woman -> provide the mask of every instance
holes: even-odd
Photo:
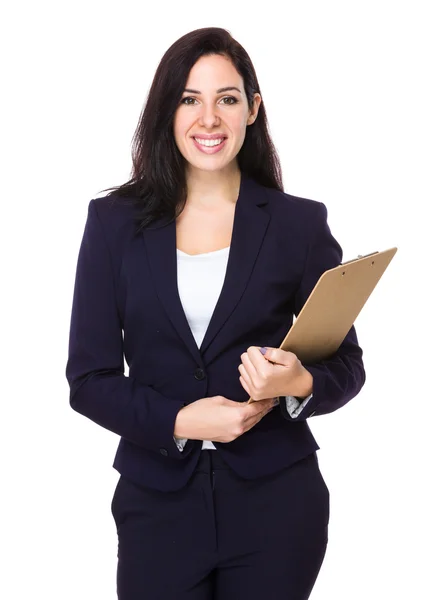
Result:
[[[121,437],[113,465],[120,475],[111,504],[118,535],[117,589],[120,600],[161,599],[220,600],[276,598],[301,600],[309,597],[326,551],[329,514],[329,493],[318,466],[315,441],[305,419],[337,410],[360,392],[365,378],[361,351],[353,326],[337,353],[328,360],[305,365],[292,353],[277,348],[323,272],[341,263],[342,249],[329,231],[325,204],[283,193],[279,161],[269,135],[265,110],[254,68],[245,50],[222,28],[204,28],[185,35],[170,47],[159,64],[135,137],[132,179],[104,197],[91,200],[78,260],[73,301],[67,370],[72,408]],[[129,375],[124,375],[124,355],[129,366]]]

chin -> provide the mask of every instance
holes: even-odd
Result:
[[[205,162],[201,161],[194,162],[187,160],[187,163],[190,168],[196,170],[208,172],[216,172],[221,171],[227,168],[231,161],[229,161],[225,164],[221,163],[221,164],[214,164],[207,164]]]

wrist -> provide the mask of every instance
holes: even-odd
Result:
[[[302,399],[308,397],[313,391],[313,376],[304,366],[303,368],[302,374],[297,377],[295,377],[289,389],[288,393],[284,394],[286,396],[293,396]]]
[[[185,435],[184,410],[187,407],[185,406],[178,411],[175,422],[173,435],[175,439],[187,439],[187,435]]]
[[[304,370],[301,378],[301,382],[300,391],[297,397],[304,398],[308,397],[313,391],[313,376],[304,366]]]

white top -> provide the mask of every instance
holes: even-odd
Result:
[[[201,254],[191,255],[177,249],[177,273],[178,291],[184,312],[197,344],[200,348],[223,285],[229,257],[230,246],[219,250]],[[301,402],[291,395],[286,397],[287,410],[292,417],[298,416],[312,396],[312,394]],[[212,442],[203,440],[202,449],[216,449]],[[176,440],[178,448],[182,451],[187,440],[180,439]]]
[[[198,346],[200,347],[215,307],[223,285],[230,250],[230,246],[219,250],[201,254],[191,255],[177,249],[178,277],[178,287],[180,299],[189,324]],[[203,440],[202,449],[215,449],[215,445],[210,441]]]
[[[223,285],[229,255],[230,247],[212,252],[194,255],[186,254],[177,248],[178,276],[178,287],[180,299],[189,324],[198,346],[200,347],[215,307]]]

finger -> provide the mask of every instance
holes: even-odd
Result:
[[[259,357],[255,357],[253,351],[250,357],[250,352],[246,352],[241,355],[241,360],[246,370],[248,376],[253,386],[259,374],[262,370],[266,368],[266,362],[262,355]]]
[[[249,395],[251,395],[248,384],[242,376],[241,377],[240,375],[239,380],[242,386]]]
[[[271,404],[268,404],[268,405],[264,402],[262,402],[262,405],[261,410],[254,414],[257,423],[260,420],[271,411]],[[261,405],[261,402],[258,402],[259,405]]]
[[[247,372],[246,367],[242,364],[240,365],[239,365],[238,369],[241,375],[241,377],[245,382],[249,388],[252,384],[252,382]],[[245,387],[246,391],[250,391],[246,388]]]
[[[241,364],[238,368],[241,374],[241,378],[239,379],[244,381],[246,385],[244,388],[248,393],[251,397],[255,387],[255,382],[249,375],[247,371],[245,366]]]
[[[256,368],[259,372],[260,371],[267,368],[267,361],[264,355],[261,351],[261,348],[256,346],[252,346],[248,348],[246,355],[247,354],[251,362]]]
[[[260,413],[253,415],[252,419],[249,420],[249,429],[250,429],[259,423],[265,417],[265,413],[266,412],[262,411]]]
[[[260,411],[265,409],[265,401],[261,400],[255,400],[251,399],[253,400],[252,402],[248,401],[244,403],[246,408],[245,409],[248,414],[251,414],[260,412]]]
[[[285,351],[279,348],[267,347],[266,348],[265,354],[260,353],[265,359],[277,364],[285,366],[290,366],[296,357],[296,355],[289,351]]]
[[[258,405],[257,406],[254,410],[257,410],[258,413],[261,412],[265,413],[268,409],[272,407],[272,399],[265,399],[254,402],[249,405],[252,406]]]

